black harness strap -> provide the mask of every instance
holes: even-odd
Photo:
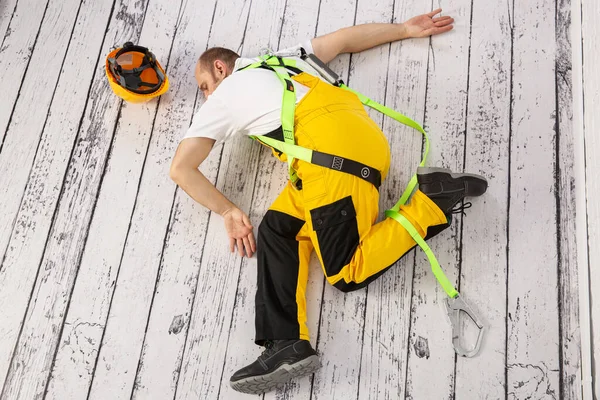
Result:
[[[359,162],[349,159],[313,150],[312,155],[311,163],[317,165],[334,170],[350,174],[362,179],[374,185],[377,190],[381,185],[381,172],[376,169]]]

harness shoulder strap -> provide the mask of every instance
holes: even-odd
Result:
[[[281,118],[284,141],[263,136],[257,137],[251,137],[287,155],[291,182],[296,183],[298,179],[296,172],[291,166],[294,159],[298,159],[316,165],[346,173],[356,176],[372,184],[378,189],[381,184],[381,172],[365,164],[339,156],[305,148],[295,144],[294,132],[295,96],[294,87],[288,71],[297,72],[304,72],[296,65],[296,60],[272,56],[243,68],[264,68],[274,71],[284,86]]]
[[[271,56],[264,56],[261,61],[255,63],[244,67],[244,69],[263,68],[274,71],[284,88],[281,112],[281,119],[284,141],[288,146],[295,145],[294,128],[294,119],[296,103],[296,95],[294,86],[286,67],[291,67],[295,68],[296,64],[294,60],[287,60],[285,63],[282,58]],[[288,170],[291,182],[295,184],[298,180],[297,172],[292,167],[294,157],[280,148],[273,146],[277,149],[286,153],[288,160]]]

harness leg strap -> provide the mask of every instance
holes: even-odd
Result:
[[[413,239],[425,253],[429,261],[435,277],[446,293],[449,298],[445,299],[446,308],[452,327],[452,342],[456,353],[461,356],[466,357],[474,357],[478,352],[483,338],[484,326],[475,312],[462,298],[444,273],[437,259],[430,248],[409,220],[397,211],[391,210],[386,210],[386,216],[397,221],[406,229]],[[460,339],[461,335],[461,312],[466,313],[470,319],[474,322],[478,329],[478,335],[475,346],[469,350],[463,347]]]

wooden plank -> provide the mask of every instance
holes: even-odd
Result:
[[[196,203],[184,192],[178,189],[176,195],[161,265],[160,273],[140,359],[132,398],[173,398],[175,394],[189,322],[192,304],[198,277],[208,222],[209,211]],[[216,178],[220,156],[219,152],[213,152],[202,166],[201,170],[213,183]],[[193,65],[197,61],[194,52]],[[186,118],[192,117],[190,112]],[[195,92],[191,97],[192,103]]]
[[[49,385],[49,397],[64,398],[68,396],[83,397],[88,394],[114,290],[133,209],[156,111],[157,101],[152,101],[146,104],[123,107],[105,174],[88,236],[87,245],[83,255],[55,362],[52,378]],[[152,11],[146,15],[140,43],[152,43],[151,49],[165,68],[167,64],[178,8],[152,5]],[[150,276],[148,264],[143,264],[147,271],[139,276]],[[118,380],[114,377],[114,383],[116,389]],[[137,363],[137,355],[133,363]]]
[[[249,13],[246,32],[240,54],[245,57],[257,57],[264,48],[277,49],[281,38],[284,16],[287,0],[275,0],[277,1],[265,3],[263,2],[253,3]]]
[[[4,382],[27,307],[55,204],[55,200],[46,203],[48,191],[53,192],[56,199],[59,189],[52,186],[52,182],[39,178],[40,173],[44,174],[50,164],[47,159],[37,157],[32,175],[28,178],[44,128],[55,129],[58,115],[48,117],[48,108],[52,104],[51,110],[59,114],[64,127],[74,129],[73,124],[78,124],[83,104],[79,107],[70,101],[84,102],[88,87],[74,89],[69,75],[69,88],[64,85],[65,74],[61,75],[63,81],[57,86],[58,75],[63,67],[66,72],[91,75],[93,64],[80,62],[75,68],[62,61],[73,62],[72,52],[76,52],[80,40],[86,41],[86,55],[94,47],[94,41],[85,34],[76,30],[77,38],[71,42],[67,60],[65,55],[79,6],[79,1],[70,1],[56,5],[52,4],[47,13],[47,17],[41,29],[43,36],[33,56],[33,64],[23,84],[21,99],[17,104],[12,122],[9,129],[11,133],[5,143],[5,152],[0,153],[0,210],[0,257],[3,261],[0,267],[0,304],[5,310],[0,317],[0,382]],[[85,7],[79,17],[79,21],[89,20],[89,7]],[[61,109],[66,103],[71,107],[72,117],[66,117]],[[60,145],[69,153],[72,147],[59,140]],[[98,14],[98,27],[103,30],[101,14]],[[61,180],[64,175],[64,165],[60,172]],[[47,137],[56,132],[48,130]],[[94,6],[93,11],[98,12],[98,8]],[[92,33],[97,26],[91,26]],[[50,215],[45,214],[42,210],[47,210]],[[55,135],[62,135],[62,130]]]
[[[283,24],[278,48],[282,49],[294,46],[315,36],[318,18],[319,6],[319,0],[300,0],[291,2],[288,0],[286,4]],[[267,152],[262,152],[258,171],[252,211],[254,221],[260,221],[271,203],[276,197],[288,179],[286,168]],[[310,263],[306,297],[307,317],[307,323],[312,346],[315,347],[320,319],[324,281],[322,269],[316,256],[313,252]],[[310,399],[313,374],[290,382],[275,390],[265,394],[264,400],[287,399]],[[252,299],[249,305],[241,306],[243,311],[249,307],[254,315],[254,304]],[[264,196],[270,200],[265,203],[259,201]],[[252,272],[252,283],[256,282],[255,272]],[[242,275],[240,282],[249,279]],[[247,267],[243,267],[242,271],[245,271]],[[250,322],[254,321],[253,317]]]
[[[71,77],[76,75],[83,82],[92,80],[96,58],[85,56],[99,52],[111,10],[111,3],[95,2],[82,6],[78,19],[80,21],[73,34],[77,39],[71,42],[47,121],[42,139],[18,216],[16,226],[25,226],[30,228],[15,231],[4,262],[4,268],[9,271],[6,277],[18,291],[14,293],[5,292],[15,311],[18,296],[29,297],[31,290],[22,289],[34,285],[35,273],[28,274],[24,272],[26,268],[34,269],[38,266],[44,247],[72,149],[72,145],[78,131],[78,127],[90,88],[84,85],[73,87]],[[80,329],[93,329],[94,325],[81,324]],[[68,393],[75,393],[75,383],[71,382]],[[57,378],[50,381],[50,388],[54,382],[62,382],[57,371]],[[29,262],[23,263],[22,254],[29,254]],[[5,282],[0,276],[0,287]],[[18,280],[29,279],[26,284]],[[21,309],[24,315],[26,305]],[[17,326],[9,323],[5,326]]]
[[[56,18],[61,12],[61,1],[37,0],[19,0],[10,21],[10,30],[6,30],[0,49],[0,71],[11,71],[10,79],[3,79],[3,94],[0,98],[0,151],[2,151],[3,143],[15,104],[18,98],[24,76],[32,58],[32,53],[35,47],[39,35],[43,27],[50,30],[45,32],[49,33],[56,22]],[[46,23],[42,22],[49,8],[50,13]],[[39,69],[48,60],[43,60],[42,64],[38,64]],[[66,10],[67,15],[76,10]]]
[[[173,200],[174,187],[168,173],[177,138],[172,133],[172,129],[165,129],[165,112],[171,108],[170,95],[147,104],[145,108],[123,107],[104,182],[108,184],[105,190],[111,195],[121,195],[116,190],[124,179],[121,175],[124,165],[131,169],[128,178],[138,181],[141,172],[135,203],[129,202],[134,207],[130,222],[111,300],[88,398],[113,399],[130,398],[147,323]],[[152,44],[152,49],[164,65],[170,64],[170,56],[181,4],[163,0],[153,1],[149,4],[139,42]],[[139,131],[152,132],[149,146],[147,140],[140,143],[138,148],[133,147],[130,138],[135,137]],[[98,225],[107,225],[112,220],[105,215],[99,217]],[[131,162],[131,152],[142,153],[135,164]],[[184,126],[171,121],[173,130],[181,130]],[[164,105],[157,115],[157,104]],[[113,171],[111,182],[106,180]],[[131,207],[126,214],[126,218],[130,216]]]
[[[471,0],[457,2],[437,1],[432,8],[442,8],[445,14],[455,18],[455,27],[452,32],[433,37],[430,45],[425,123],[425,128],[430,135],[431,149],[427,165],[444,167],[459,172],[464,170],[465,135],[471,23]],[[454,394],[455,354],[452,344],[452,328],[444,314],[443,303],[448,297],[435,278],[425,255],[419,249],[413,283],[412,308],[408,352],[406,395],[412,398],[452,398]],[[430,242],[431,246],[450,281],[457,287],[461,257],[461,226],[463,222],[460,215],[455,215],[452,226]],[[464,222],[468,224],[477,224],[481,222],[467,216]],[[431,370],[435,370],[435,385],[431,384]]]
[[[16,216],[46,121],[49,107],[54,97],[58,79],[65,60],[67,50],[71,41],[74,24],[80,5],[80,0],[70,0],[63,2],[50,3],[40,30],[40,36],[35,50],[31,56],[30,66],[19,90],[19,96],[13,109],[12,104],[3,111],[12,110],[11,123],[6,126],[7,136],[2,146],[3,150],[0,154],[0,224],[0,259],[4,256],[13,228]],[[0,52],[0,60],[10,55],[3,56]]]
[[[190,314],[199,272],[198,267],[202,256],[209,215],[209,211],[196,203],[184,192],[178,189],[176,195],[163,254],[160,273],[140,359],[133,394],[133,398],[174,398],[189,324]],[[179,78],[169,110],[165,110],[159,123],[166,136],[173,135],[165,133],[176,124],[180,126],[183,134],[191,121],[197,86],[194,77],[194,69],[198,55],[206,49],[213,13],[187,4],[183,11],[173,51],[178,57],[173,64],[172,75]],[[213,183],[216,179],[220,157],[220,151],[214,151],[200,169]],[[214,10],[216,3],[212,2],[209,6]],[[174,146],[168,145],[169,149],[173,154]],[[179,139],[180,135],[176,135],[175,139]]]
[[[2,45],[10,26],[10,23],[14,14],[18,0],[6,0],[0,4],[0,38],[3,38],[0,42]],[[0,44],[0,48],[4,47]]]
[[[83,118],[78,127],[78,136],[62,190],[58,207],[55,212],[53,224],[46,243],[42,243],[38,256],[44,252],[42,260],[31,258],[27,262],[40,263],[39,273],[17,347],[14,354],[9,375],[4,388],[4,394],[9,398],[16,396],[31,398],[43,393],[63,323],[64,316],[87,235],[88,227],[92,214],[116,120],[120,102],[105,83],[104,64],[99,63],[92,81],[91,101],[86,104]],[[133,1],[129,4],[123,4],[115,9],[114,18],[100,52],[102,58],[113,44],[138,39],[146,3]]]
[[[511,2],[487,3],[475,0],[472,7],[471,47],[466,134],[465,171],[483,174],[489,181],[488,191],[482,198],[474,201],[463,226],[462,258],[460,288],[463,296],[479,314],[486,325],[486,335],[479,354],[475,359],[458,358],[456,366],[455,398],[491,399],[504,398],[506,394],[505,380],[507,239],[507,204],[509,173],[509,138],[510,132],[512,56],[511,49],[512,31]],[[483,221],[476,224],[468,221]]]
[[[507,389],[509,396],[524,397],[558,396],[560,392],[559,351],[557,229],[557,190],[555,178],[556,148],[556,133],[554,129],[556,121],[555,64],[555,42],[547,39],[554,34],[555,3],[544,0],[525,3],[515,2],[514,12],[512,109],[510,160],[508,285],[507,368]]]
[[[571,92],[573,102],[572,107],[573,115],[572,124],[574,147],[574,173],[576,177],[575,197],[576,203],[576,223],[577,245],[578,281],[579,291],[578,295],[579,303],[580,360],[581,399],[593,399],[593,376],[592,365],[593,351],[591,317],[591,287],[589,258],[587,192],[585,133],[584,128],[584,119],[583,60],[583,47],[582,10],[581,0],[571,0],[570,26],[572,54],[571,78],[572,86]]]
[[[231,254],[228,249],[229,245],[221,216],[210,214],[196,291],[191,312],[191,318],[176,391],[176,398],[218,398],[218,394],[221,389],[221,378],[227,347],[225,338],[229,331],[241,261],[237,253]],[[247,138],[240,137],[224,145],[217,180],[217,187],[236,205],[247,212],[250,206],[254,181],[239,178],[242,170],[246,177],[252,177],[256,175],[257,159],[260,149],[252,144]],[[218,2],[210,40],[210,46],[224,46],[238,51],[242,48],[249,16],[250,1]],[[233,25],[222,21],[234,19],[238,22]]]
[[[137,372],[133,394],[133,398],[173,398],[175,393],[189,322],[189,317],[198,275],[198,265],[201,258],[208,220],[209,212],[197,204],[182,191],[177,190],[160,268],[159,276]],[[212,12],[207,13],[205,8],[199,9],[185,4],[174,44],[173,54],[176,58],[172,63],[170,74],[177,85],[171,89],[172,98],[167,109],[159,109],[158,128],[166,136],[173,136],[170,132],[174,126],[178,126],[183,133],[191,121],[197,87],[194,77],[194,69],[198,55],[205,49],[212,20]],[[200,169],[213,183],[216,178],[220,156],[219,152],[213,152]],[[168,147],[172,154],[177,143],[170,143]],[[160,151],[161,157],[171,157],[166,151]],[[201,42],[197,38],[207,38]],[[214,1],[210,7],[215,8]]]
[[[555,79],[556,83],[557,111],[557,182],[559,202],[557,219],[558,227],[559,261],[559,301],[560,347],[561,392],[559,397],[563,399],[582,399],[581,372],[581,335],[579,317],[579,287],[577,253],[576,212],[576,185],[584,185],[583,181],[576,182],[575,169],[575,130],[573,124],[572,64],[571,29],[571,1],[561,0],[557,2],[555,35],[557,46]]]
[[[596,222],[600,220],[600,206],[597,200],[600,193],[600,181],[597,176],[600,165],[600,141],[597,134],[600,129],[600,120],[594,111],[600,102],[600,78],[597,72],[600,67],[600,56],[597,51],[600,45],[598,21],[598,16],[600,12],[600,6],[597,2],[581,1],[583,64],[583,98],[586,182],[587,188],[587,202],[588,258],[591,328],[592,358],[591,362],[592,378],[592,387],[594,398],[600,398],[600,303],[594,284],[600,281],[600,248],[596,245],[600,239],[600,227]]]

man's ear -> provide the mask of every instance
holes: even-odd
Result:
[[[216,73],[217,76],[222,79],[228,75],[228,69],[225,63],[224,63],[220,60],[215,60],[214,63],[214,69]]]

